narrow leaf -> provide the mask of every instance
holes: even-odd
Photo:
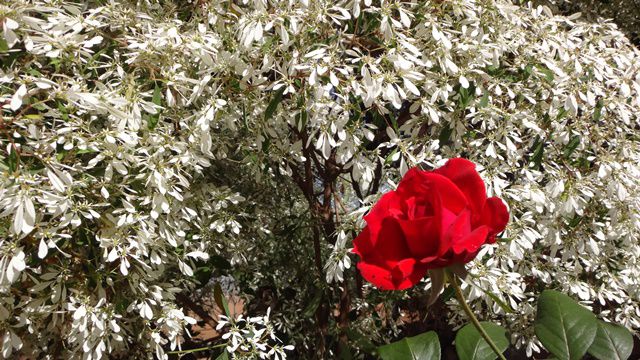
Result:
[[[160,87],[156,84],[154,90],[153,94],[152,101],[155,105],[161,106],[162,104],[162,92]],[[152,130],[156,127],[159,119],[159,111],[158,113],[150,115],[148,121],[148,127],[151,131]]]
[[[273,115],[279,104],[282,100],[283,93],[286,87],[283,87],[274,94],[265,111],[265,120],[269,120]]]
[[[224,311],[224,313],[227,317],[231,316],[228,304],[226,300],[225,296],[219,283],[214,284],[214,299],[217,305],[220,309]]]
[[[9,169],[11,173],[15,172],[17,169],[19,160],[18,155],[13,146],[11,146],[10,149],[9,155],[7,159]]]

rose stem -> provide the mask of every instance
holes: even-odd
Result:
[[[481,335],[489,345],[493,351],[497,354],[499,359],[506,360],[506,359],[502,353],[491,339],[485,330],[481,325],[479,321],[475,316],[473,312],[467,303],[463,295],[460,287],[457,280],[457,276],[453,273],[449,272],[451,283],[454,288],[457,300],[462,307],[464,311]]]

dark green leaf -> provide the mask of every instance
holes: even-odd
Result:
[[[568,144],[566,146],[564,150],[563,154],[565,158],[569,158],[571,155],[576,149],[580,143],[581,137],[578,135],[574,135],[576,136],[572,137]]]
[[[577,360],[583,357],[591,345],[596,335],[598,324],[595,315],[566,295],[554,290],[544,290],[538,299],[537,312],[535,323],[535,334],[548,351],[561,360]]]
[[[380,356],[383,360],[439,360],[441,356],[441,351],[438,336],[433,330],[413,337],[407,337],[399,341],[379,347],[378,352]]]
[[[8,166],[11,173],[15,172],[17,170],[18,164],[18,155],[13,146],[8,147],[10,150],[8,158]]]
[[[284,86],[274,94],[265,111],[265,120],[269,120],[273,115],[279,104],[282,100],[283,93],[286,87],[287,86]]]
[[[364,335],[357,330],[348,327],[345,331],[350,341],[357,345],[360,350],[370,353],[374,353],[377,349],[375,345],[371,341],[370,337]]]
[[[230,313],[229,307],[225,296],[219,283],[214,284],[214,299],[218,307],[222,310],[223,310],[225,315],[229,317],[231,316]]]
[[[440,296],[442,302],[446,302],[455,296],[455,289],[452,285],[448,285]]]
[[[588,351],[593,356],[599,360],[625,360],[629,358],[633,349],[634,343],[632,334],[625,328],[621,326],[601,321],[599,321],[596,336]]]
[[[531,163],[532,161],[534,169],[539,169],[540,166],[542,161],[542,158],[544,150],[544,142],[540,140],[537,140],[537,144],[535,148],[534,152],[531,158]]]
[[[447,126],[441,129],[438,139],[441,146],[444,145],[448,144],[450,141],[450,137],[452,133],[452,129]]]
[[[493,360],[498,357],[473,324],[468,324],[461,329],[456,333],[455,343],[456,351],[460,360]],[[500,326],[489,322],[481,322],[481,326],[487,333],[491,339],[503,353],[510,344],[506,336],[506,330]]]
[[[466,109],[473,98],[474,98],[475,94],[475,85],[471,82],[468,88],[464,89],[461,85],[459,88],[459,105],[460,109]]]
[[[215,268],[223,270],[227,270],[231,269],[232,265],[231,264],[225,257],[218,255],[210,255],[210,259],[209,263],[213,265]]]
[[[222,352],[216,359],[217,360],[229,360],[229,356],[227,351],[226,350]]]
[[[318,289],[317,288],[315,295],[304,310],[302,315],[304,318],[308,318],[312,317],[322,301],[323,295],[322,291]]]

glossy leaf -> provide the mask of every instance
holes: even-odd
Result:
[[[591,345],[596,335],[598,324],[595,315],[566,295],[552,290],[546,290],[539,296],[535,326],[535,333],[545,348],[559,359],[566,360],[580,359],[584,356]]]
[[[456,335],[455,342],[456,351],[460,360],[493,360],[498,357],[473,324],[468,324],[460,329]],[[506,330],[502,327],[489,322],[481,322],[482,327],[500,350],[504,352],[509,345],[509,341],[506,335]]]
[[[590,354],[599,360],[625,360],[629,358],[632,352],[634,343],[632,334],[625,328],[621,326],[605,322],[599,321],[596,336],[588,351],[589,355]]]
[[[439,360],[441,356],[441,350],[438,336],[433,330],[413,337],[407,337],[399,341],[379,347],[378,350],[379,356],[384,360]]]

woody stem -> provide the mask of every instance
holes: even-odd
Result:
[[[501,360],[507,360],[489,336],[476,317],[463,296],[462,291],[458,282],[456,274],[449,273],[452,285],[455,291],[456,297],[459,303],[462,307],[464,311],[480,334],[488,344],[498,357]]]

